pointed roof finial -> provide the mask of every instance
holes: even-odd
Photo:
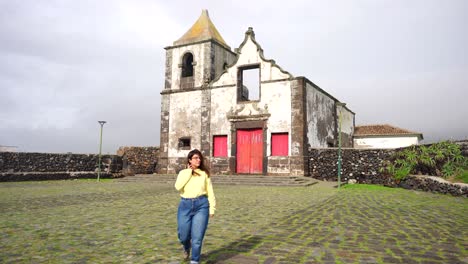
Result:
[[[207,9],[203,9],[201,14],[197,21],[193,25],[182,37],[173,43],[175,45],[181,45],[200,41],[213,39],[215,40],[224,46],[230,49],[230,48],[226,43],[218,31],[209,17]]]

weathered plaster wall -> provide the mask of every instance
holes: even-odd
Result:
[[[214,68],[213,66],[214,71],[214,75],[212,79],[211,80],[215,79],[216,78],[221,75],[224,71],[225,70],[223,66],[226,64],[226,65],[230,65],[235,61],[237,57],[235,53],[227,51],[224,47],[214,42],[212,42],[212,52],[211,57],[213,60]]]
[[[354,113],[345,107],[344,107],[337,105],[337,112],[338,120],[341,114],[341,135],[342,147],[353,147],[353,139],[354,129],[355,117]],[[338,130],[339,132],[339,127]]]
[[[190,150],[179,149],[179,138],[184,137],[191,137],[191,149],[197,148],[201,148],[200,136],[201,128],[200,117],[201,111],[202,93],[199,89],[195,91],[189,91],[181,93],[177,93],[171,94],[169,125],[169,132],[168,155],[170,157],[186,157]]]
[[[229,144],[231,141],[231,124],[228,119],[227,116],[230,111],[234,105],[236,105],[236,87],[222,87],[224,88],[211,89],[211,107],[212,111],[211,114],[210,127],[211,131],[210,144],[212,146],[213,135],[227,135],[228,137],[228,156],[231,152],[231,144]]]
[[[307,81],[306,85],[307,123],[307,136],[309,147],[327,147],[327,143],[335,144],[336,138],[335,134],[336,128],[335,107],[335,103],[334,99],[317,89]]]
[[[368,148],[372,149],[391,148],[398,148],[405,147],[413,145],[419,145],[418,136],[404,136],[400,137],[375,137],[359,138],[361,137],[354,138],[354,148]]]
[[[237,81],[238,67],[246,66],[248,65],[259,64],[260,74],[260,81],[263,82],[277,80],[287,79],[292,77],[290,74],[283,71],[275,64],[271,61],[269,61],[262,59],[261,48],[255,44],[250,35],[247,34],[243,44],[239,49],[237,61],[227,69],[227,72],[223,74],[213,83],[212,87],[231,85],[237,85]]]
[[[291,110],[291,82],[289,81],[282,81],[262,84],[262,95],[261,102],[268,106],[268,112],[272,115],[268,118],[267,125],[268,129],[267,132],[267,156],[271,156],[271,133],[288,133],[289,137],[289,145],[291,148]],[[291,152],[289,149],[289,155]]]
[[[164,89],[170,89],[172,85],[172,67],[174,63],[172,58],[173,54],[173,50],[171,49],[167,49],[166,52],[165,71],[165,78]],[[177,63],[177,62],[178,61],[174,62]]]

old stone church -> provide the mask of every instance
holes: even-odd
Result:
[[[338,135],[341,123],[341,145],[351,147],[354,128],[354,113],[332,96],[305,77],[296,77],[284,70],[272,60],[264,57],[262,48],[256,40],[252,28],[248,29],[239,48],[232,50],[224,40],[210,19],[207,11],[203,10],[201,16],[185,34],[166,49],[165,85],[161,93],[161,124],[160,155],[158,167],[158,173],[176,173],[183,165],[190,150],[196,148],[201,150],[208,160],[213,173],[239,174],[290,175],[306,175],[308,171],[308,149],[338,146]]]

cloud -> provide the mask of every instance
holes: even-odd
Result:
[[[465,50],[468,43],[466,31],[468,3],[462,0],[444,1],[367,1],[296,1],[292,4],[281,1],[160,1],[146,0],[124,1],[23,0],[25,1],[0,1],[0,145],[16,145],[23,151],[96,153],[100,127],[96,120],[105,120],[103,145],[104,153],[114,153],[118,147],[128,145],[150,146],[159,145],[160,93],[164,84],[165,46],[169,46],[186,32],[205,8],[223,37],[232,48],[238,48],[248,27],[252,26],[267,58],[273,59],[284,69],[296,76],[305,76],[335,97],[347,103],[356,114],[356,124],[387,123],[423,133],[426,139],[467,138],[468,130],[465,125],[468,115],[463,99],[467,97],[468,56]]]

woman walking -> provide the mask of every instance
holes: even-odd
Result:
[[[191,264],[199,263],[200,259],[202,244],[209,218],[213,217],[216,209],[216,201],[208,169],[204,162],[203,154],[199,150],[195,149],[189,152],[187,159],[187,168],[179,172],[175,185],[176,190],[180,191],[181,200],[178,209],[177,219],[178,223],[178,236],[179,240],[183,246],[184,256],[187,261],[192,251]]]

